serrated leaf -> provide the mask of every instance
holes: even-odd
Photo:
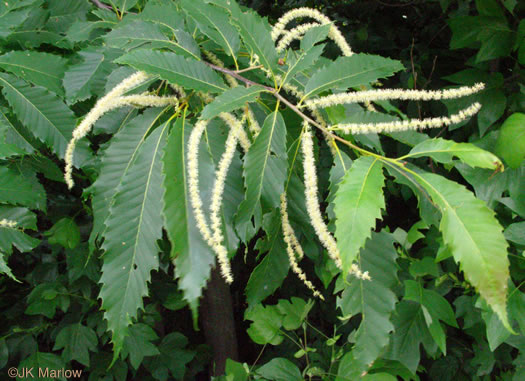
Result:
[[[61,158],[63,159],[67,144],[71,137],[75,125],[75,121],[73,113],[57,96],[38,86],[32,87],[24,81],[9,75],[0,73],[0,85],[3,87],[2,92],[6,98],[19,119],[32,133],[49,147]]]
[[[261,253],[266,253],[261,262],[257,265],[251,274],[245,289],[247,303],[251,306],[262,301],[267,297],[275,292],[281,285],[289,271],[289,261],[286,250],[281,231],[280,214],[277,210],[272,213],[264,216],[263,227],[267,234],[266,238],[258,241],[256,247]]]
[[[0,202],[10,204],[25,206],[32,209],[46,210],[46,194],[44,188],[39,182],[34,172],[14,166],[0,166]]]
[[[165,191],[163,213],[167,233],[172,245],[171,257],[175,259],[175,275],[179,279],[178,284],[191,308],[195,325],[197,321],[199,300],[210,276],[211,268],[215,262],[215,254],[209,246],[203,239],[198,229],[189,197],[186,168],[186,148],[192,126],[180,118],[172,129],[162,158],[163,164],[162,170],[165,177],[164,184]],[[201,198],[208,201],[215,176],[215,169],[210,157],[205,153],[204,142],[201,142],[199,160],[199,178],[201,186]]]
[[[238,33],[229,21],[229,17],[218,8],[209,4],[203,2],[198,4],[191,0],[184,0],[182,3],[182,8],[199,26],[200,31],[209,37],[225,50],[224,52],[235,59],[240,46],[240,41]]]
[[[309,80],[306,85],[304,99],[309,98],[324,91],[339,88],[348,88],[368,84],[375,81],[380,78],[385,78],[391,76],[396,72],[404,69],[403,65],[398,61],[379,56],[363,54],[355,54],[349,57],[341,57],[315,73]]]
[[[71,42],[76,43],[89,40],[94,35],[93,31],[100,29],[108,29],[113,27],[117,24],[116,22],[106,21],[98,20],[100,21],[78,21],[74,22],[68,30],[66,34],[66,38]],[[99,34],[103,32],[99,32]]]
[[[88,12],[93,6],[83,0],[72,0],[67,2],[51,2],[48,7],[49,13],[49,18],[45,24],[46,30],[55,31],[53,32],[61,33],[68,29],[75,21],[81,21],[86,20]]]
[[[35,51],[13,51],[0,56],[0,67],[31,83],[44,87],[58,95],[62,96],[64,93],[62,86],[62,81],[66,68],[67,60],[61,56]]]
[[[142,70],[148,73],[158,75],[163,79],[175,84],[193,89],[199,91],[203,91],[215,93],[220,93],[227,89],[225,84],[216,72],[202,62],[184,58],[173,53],[147,50],[136,50],[119,58],[116,62],[123,64],[127,64],[139,70]]]
[[[325,24],[323,25],[319,25],[314,27],[310,29],[306,32],[301,40],[300,45],[301,49],[305,51],[309,50],[317,43],[327,38],[330,30],[332,26],[331,24]]]
[[[128,51],[139,48],[153,48],[151,49],[164,48],[169,49],[181,55],[195,59],[200,61],[200,57],[193,49],[189,49],[179,42],[170,39],[162,33],[160,26],[151,22],[140,20],[135,20],[115,28],[103,37],[108,45],[108,46],[121,49]]]
[[[291,62],[287,71],[281,83],[285,84],[298,73],[311,67],[319,58],[323,52],[324,48],[324,45],[318,45],[310,48],[309,50],[301,52],[298,57]]]
[[[201,114],[201,118],[206,119],[211,119],[223,112],[227,112],[235,110],[241,107],[248,102],[254,102],[261,92],[267,91],[266,89],[260,86],[253,86],[249,87],[239,86],[228,90],[216,97],[212,102],[205,106]]]
[[[0,219],[6,219],[10,221],[14,221],[18,224],[14,227],[0,227],[0,252],[10,255],[13,250],[13,245],[21,252],[29,252],[39,244],[41,241],[24,233],[22,229],[27,229],[36,230],[36,215],[27,209],[23,208],[4,205],[0,205]]]
[[[445,242],[451,250],[455,260],[459,263],[466,278],[476,289],[498,315],[504,325],[510,330],[506,309],[507,285],[509,277],[509,262],[507,256],[507,249],[508,245],[503,235],[502,228],[494,215],[493,211],[487,207],[485,203],[477,198],[463,186],[438,175],[427,173],[422,173],[414,177],[430,195],[433,201],[441,209],[442,216],[439,228],[442,233]]]
[[[78,323],[68,325],[61,329],[56,338],[53,350],[63,349],[62,354],[62,358],[67,362],[75,360],[86,366],[90,366],[89,355],[89,351],[96,352],[98,341],[96,333],[90,328]]]
[[[349,284],[345,287],[341,297],[337,299],[337,306],[342,310],[343,316],[361,314],[362,320],[355,337],[355,344],[353,350],[343,358],[344,368],[348,369],[350,363],[353,377],[346,373],[339,375],[353,378],[358,377],[364,370],[368,369],[368,365],[376,360],[389,341],[389,333],[395,328],[390,321],[390,317],[395,307],[396,297],[392,290],[397,281],[395,260],[397,256],[392,237],[385,233],[374,233],[361,251],[358,264],[361,270],[369,272],[371,280],[363,280],[350,276]]]
[[[286,177],[287,160],[286,151],[286,129],[284,121],[279,112],[272,112],[266,119],[259,134],[244,159],[244,175],[246,187],[246,199],[240,204],[236,220],[236,227],[241,239],[245,241],[251,226],[251,219],[261,202],[269,207],[278,207],[280,203],[280,195],[284,190],[284,184]]]
[[[41,145],[21,124],[12,118],[9,119],[4,109],[0,108],[0,135],[4,135],[4,142],[16,145],[20,149],[24,150],[26,153],[30,154],[39,149]]]
[[[88,49],[77,53],[83,60],[77,64],[70,66],[64,75],[63,81],[67,100],[70,104],[87,99],[93,95],[103,93],[107,75],[115,65],[111,64],[102,53],[92,49]]]
[[[111,141],[111,145],[106,149],[102,158],[102,162],[99,176],[95,182],[87,191],[93,194],[92,201],[92,205],[94,217],[94,224],[91,235],[90,241],[94,241],[97,235],[101,233],[104,227],[104,222],[108,215],[111,202],[122,179],[128,172],[137,155],[139,148],[147,135],[166,110],[158,109],[149,109],[126,124],[115,135]]]
[[[381,161],[369,156],[364,156],[354,161],[349,171],[347,171],[339,185],[334,201],[335,205],[334,210],[336,218],[335,224],[336,228],[335,235],[340,253],[343,269],[343,274],[347,274],[360,249],[364,246],[366,239],[370,237],[371,229],[376,225],[376,219],[381,219],[381,210],[385,208],[384,195],[383,196],[384,178]]]
[[[112,341],[114,345],[114,361],[122,349],[123,341],[128,332],[128,327],[137,315],[137,310],[143,308],[142,298],[148,294],[147,286],[151,271],[158,268],[158,248],[155,240],[162,238],[162,222],[159,218],[162,210],[162,178],[160,157],[170,122],[166,122],[150,134],[140,146],[133,162],[118,187],[106,221],[105,240],[102,247],[105,251],[101,280],[102,286],[100,293],[102,300],[102,307],[105,311],[104,317],[108,322],[108,329],[112,331]]]
[[[477,167],[491,169],[496,169],[502,166],[501,162],[495,155],[476,146],[470,143],[457,143],[453,141],[438,138],[427,140],[417,145],[406,155],[401,158],[428,156],[437,161],[442,163],[449,164],[453,162],[453,157],[457,157],[463,162],[472,167]]]
[[[499,134],[495,149],[495,153],[502,157],[509,166],[514,169],[519,167],[525,157],[525,114],[521,113],[514,113],[506,119],[500,129],[500,134]]]

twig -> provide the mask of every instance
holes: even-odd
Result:
[[[98,8],[112,10],[114,9],[110,6],[101,2],[100,0],[92,0],[92,3],[96,5]]]

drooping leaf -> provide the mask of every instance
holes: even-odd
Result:
[[[269,207],[278,207],[280,203],[280,195],[284,190],[284,184],[286,177],[287,158],[286,153],[286,129],[283,118],[279,112],[273,112],[266,119],[259,134],[244,159],[244,175],[246,187],[246,199],[240,204],[236,221],[236,227],[241,239],[246,242],[251,226],[251,219],[261,202]]]
[[[521,113],[515,113],[506,119],[500,129],[500,133],[495,148],[495,153],[502,157],[509,166],[514,169],[519,167],[525,157],[525,114]]]
[[[174,53],[145,50],[136,50],[118,58],[117,63],[126,64],[148,73],[158,75],[163,79],[175,84],[193,89],[199,91],[203,91],[215,93],[222,93],[227,87],[216,72],[202,62],[184,58]]]
[[[108,215],[111,202],[122,179],[128,172],[137,155],[139,148],[148,134],[166,110],[160,109],[151,109],[145,111],[142,115],[138,116],[122,127],[113,138],[110,145],[103,155],[100,172],[95,183],[86,191],[92,193],[92,205],[94,217],[94,224],[91,235],[90,241],[94,241],[97,235],[101,233],[104,228],[104,222]]]
[[[195,218],[190,201],[187,180],[186,150],[188,138],[191,131],[191,125],[180,118],[173,127],[168,139],[163,157],[164,190],[165,188],[163,215],[168,236],[172,244],[171,256],[175,259],[175,274],[179,281],[179,287],[182,291],[191,308],[195,325],[197,321],[199,300],[210,276],[211,268],[215,262],[215,253],[203,239],[197,227]],[[215,173],[215,169],[202,141],[199,152],[199,177],[201,188],[201,196],[204,201],[209,199]]]
[[[24,81],[9,75],[0,73],[0,86],[3,86],[2,92],[6,98],[19,119],[32,133],[49,147],[61,158],[63,158],[67,144],[71,137],[75,122],[74,116],[72,112],[57,96],[38,86],[32,87]]]
[[[61,329],[56,338],[53,350],[63,349],[62,354],[62,358],[67,362],[75,360],[86,366],[90,365],[89,356],[89,351],[95,352],[97,348],[98,340],[95,332],[90,328],[78,323],[68,325]]]
[[[201,2],[197,4],[193,1],[189,0],[182,1],[182,8],[191,18],[195,20],[201,32],[206,35],[222,47],[227,54],[235,59],[240,46],[240,39],[238,33],[229,21],[229,17],[219,8],[212,5]]]
[[[210,103],[204,107],[201,116],[204,119],[211,119],[223,112],[227,112],[232,111],[241,107],[248,102],[254,102],[260,93],[266,91],[263,87],[259,86],[243,87],[245,86],[239,86],[234,88],[233,88],[226,91],[217,97]]]
[[[428,156],[439,162],[447,164],[452,163],[452,158],[457,157],[463,162],[473,167],[477,167],[491,169],[499,168],[502,164],[500,160],[495,155],[476,146],[470,143],[457,143],[453,141],[438,138],[426,140],[417,145],[406,155],[401,158]]]
[[[351,352],[343,357],[341,366],[345,369],[352,369],[350,374],[346,373],[338,375],[353,378],[358,377],[364,370],[368,369],[368,365],[376,360],[389,341],[389,334],[394,328],[390,318],[395,307],[396,297],[392,290],[397,281],[395,260],[397,256],[392,237],[385,233],[374,233],[361,251],[358,264],[361,270],[369,272],[371,280],[363,280],[350,276],[349,284],[345,287],[341,297],[337,299],[337,305],[342,311],[344,316],[353,316],[360,313],[362,320],[355,336],[355,344]]]
[[[363,156],[355,161],[349,171],[347,171],[339,185],[334,201],[335,205],[334,210],[336,217],[336,228],[335,235],[340,253],[344,274],[348,273],[353,262],[356,258],[360,248],[364,246],[366,240],[370,235],[371,229],[376,225],[376,219],[381,218],[381,209],[386,208],[382,189],[384,185],[384,178],[381,162],[373,157]]]
[[[13,51],[0,56],[0,67],[31,83],[44,87],[58,95],[62,96],[64,93],[62,86],[62,81],[66,68],[67,60],[60,56],[43,52],[31,51]]]
[[[103,53],[94,49],[86,49],[78,53],[82,61],[69,67],[64,76],[63,81],[67,100],[70,104],[87,99],[93,95],[103,93],[107,75],[115,66],[107,60]]]
[[[256,247],[261,253],[265,253],[261,262],[256,266],[251,275],[246,286],[246,297],[248,305],[253,305],[261,302],[268,296],[274,293],[277,288],[279,288],[289,271],[289,261],[286,250],[281,231],[280,214],[276,209],[272,214],[265,215],[263,221],[263,227],[267,234],[265,238],[258,241]]]
[[[507,284],[509,277],[509,262],[507,256],[507,249],[508,245],[503,235],[502,228],[496,219],[492,210],[461,185],[437,175],[428,173],[421,173],[415,178],[429,194],[434,202],[441,210],[442,216],[439,228],[442,233],[445,242],[451,250],[455,260],[459,263],[467,279],[476,289],[498,315],[505,327],[510,329],[506,309]]]
[[[178,54],[198,60],[200,60],[200,56],[193,49],[189,49],[179,42],[170,39],[162,33],[160,26],[150,22],[140,20],[136,20],[115,28],[103,37],[108,45],[108,46],[121,49],[128,51],[139,48],[166,48],[171,50]]]
[[[270,380],[274,380],[299,381],[304,380],[298,367],[293,363],[289,360],[285,358],[274,358],[269,362],[260,367],[256,372],[265,379]]]
[[[44,188],[39,182],[34,172],[20,167],[12,166],[0,166],[0,202],[14,205],[27,206],[28,208],[46,210],[46,194]]]
[[[137,310],[143,308],[142,298],[148,294],[147,285],[152,270],[157,269],[159,261],[156,240],[162,237],[162,222],[159,218],[162,210],[162,178],[160,157],[170,122],[166,122],[154,131],[139,147],[135,159],[123,177],[118,187],[106,221],[105,239],[103,246],[105,253],[103,260],[100,297],[102,298],[102,307],[105,311],[104,317],[108,322],[108,329],[112,331],[112,340],[114,347],[114,361],[122,349],[123,341],[128,332],[128,327],[137,315]]]
[[[386,78],[403,69],[403,65],[398,61],[379,56],[363,54],[355,54],[349,57],[341,57],[320,70],[311,77],[306,85],[304,99],[309,98],[324,91],[337,88],[348,88],[367,84],[375,81],[380,78]]]

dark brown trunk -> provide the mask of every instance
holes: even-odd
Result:
[[[200,312],[201,321],[207,344],[210,346],[213,354],[213,375],[218,376],[224,374],[226,359],[238,360],[238,350],[232,302],[229,286],[224,281],[217,266],[212,271],[202,302]]]

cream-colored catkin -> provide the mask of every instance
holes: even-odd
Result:
[[[244,114],[246,118],[249,130],[252,134],[253,138],[257,137],[261,130],[261,128],[257,120],[256,119],[254,114],[249,105],[245,105],[244,110]]]
[[[224,68],[224,62],[218,58],[215,54],[207,50],[203,50],[203,52],[207,59],[213,64],[219,67]],[[238,86],[238,82],[237,81],[233,76],[225,74],[225,78],[229,86],[233,88]]]
[[[0,227],[5,228],[14,228],[18,225],[16,221],[6,219],[2,219],[1,221],[0,219]]]
[[[358,123],[340,124],[329,127],[330,130],[340,130],[345,133],[358,134],[393,132],[429,128],[438,128],[458,123],[471,117],[477,113],[481,108],[481,104],[476,102],[467,108],[461,110],[456,114],[451,115],[447,117],[438,117],[419,119],[410,119],[401,121],[372,123]]]
[[[308,100],[300,107],[307,107],[310,109],[324,108],[342,104],[355,103],[360,103],[368,101],[387,100],[397,99],[402,100],[419,100],[424,101],[450,99],[458,98],[471,95],[484,89],[485,85],[482,83],[478,83],[473,86],[466,86],[454,89],[439,90],[435,91],[421,90],[385,89],[368,90],[356,92],[334,94],[320,98]]]
[[[280,53],[284,50],[289,47],[291,43],[295,40],[300,40],[309,29],[322,25],[318,23],[306,23],[297,26],[289,31],[285,32],[276,47],[277,52]]]
[[[304,253],[298,241],[294,231],[289,221],[287,206],[286,194],[284,192],[281,196],[281,220],[282,224],[283,238],[287,246],[286,249],[292,270],[297,276],[312,292],[314,296],[324,300],[323,296],[307,278],[305,273],[300,267],[296,259],[296,251],[300,260],[304,254]]]
[[[231,113],[224,112],[218,115],[226,124],[232,128],[237,129],[238,133],[237,137],[242,148],[244,152],[248,152],[251,146],[251,142],[246,132],[242,127],[242,123]]]

